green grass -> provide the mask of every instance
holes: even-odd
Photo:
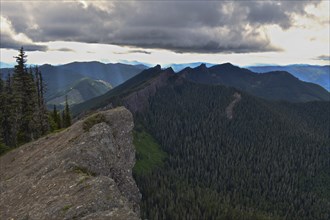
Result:
[[[63,212],[67,212],[72,206],[73,205],[65,205],[62,209]]]
[[[73,170],[75,171],[73,172],[77,172],[76,173],[88,176],[96,176],[96,173],[92,172],[91,172],[85,168],[83,167],[81,167],[75,166]]]
[[[135,165],[133,169],[133,172],[138,175],[142,175],[150,173],[154,168],[161,167],[163,164],[163,160],[167,157],[166,153],[162,151],[158,143],[154,140],[152,136],[144,131],[134,131],[134,139],[133,143],[136,149],[136,156],[137,160]]]

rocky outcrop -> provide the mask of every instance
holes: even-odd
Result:
[[[0,160],[1,171],[0,176],[0,188],[1,192],[0,199],[0,219],[103,219],[139,219],[139,208],[140,194],[132,176],[132,171],[135,161],[135,150],[132,144],[132,137],[133,119],[131,113],[123,107],[97,113],[103,121],[94,120],[95,116],[79,121],[69,128],[56,134],[52,134],[23,146],[2,156]]]
[[[149,102],[149,98],[153,96],[159,88],[163,87],[163,86],[167,85],[167,81],[170,77],[174,75],[172,68],[168,68],[155,77],[145,83],[146,84],[139,87],[141,87],[124,98],[123,97],[123,102],[126,108],[128,108],[132,113],[141,112],[142,112],[148,108]]]
[[[234,98],[232,102],[227,106],[225,110],[227,118],[231,120],[233,117],[233,110],[235,106],[239,101],[240,103],[241,98],[241,94],[237,92],[236,91],[233,95],[233,99]]]

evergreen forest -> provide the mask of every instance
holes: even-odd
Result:
[[[173,84],[159,89],[154,97],[150,98],[148,112],[136,115],[136,131],[140,134],[149,133],[152,137],[146,140],[135,136],[135,140],[140,145],[137,149],[137,164],[147,164],[156,155],[166,155],[158,165],[150,164],[147,173],[135,168],[135,178],[142,194],[141,211],[142,219],[282,219],[330,219],[330,212],[330,135],[330,102],[291,103],[285,102],[269,102],[227,87],[184,82],[180,84]],[[240,93],[243,98],[234,106],[232,119],[227,118],[225,109],[233,99],[236,92]],[[150,147],[150,141],[158,142],[160,153],[147,155],[140,149]]]
[[[19,54],[15,57],[16,63],[13,73],[9,74],[5,79],[0,78],[0,155],[25,143],[29,142],[56,130],[67,127],[71,125],[71,117],[70,108],[66,99],[65,109],[61,112],[57,111],[55,105],[53,112],[48,111],[44,99],[47,85],[44,82],[42,73],[37,66],[27,66],[27,56],[23,48],[19,49]]]

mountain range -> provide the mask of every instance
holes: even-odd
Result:
[[[141,210],[141,219],[184,219],[191,215],[198,219],[272,219],[329,219],[329,198],[330,192],[328,188],[330,178],[329,155],[330,104],[328,91],[316,84],[304,82],[284,71],[277,71],[260,74],[227,63],[208,67],[203,64],[195,68],[188,67],[177,73],[171,68],[163,69],[158,65],[145,70],[101,96],[72,107],[75,115],[123,105],[133,113],[135,124],[135,140],[137,160],[134,176],[142,195]]]
[[[231,86],[257,96],[268,99],[277,100],[283,100],[296,102],[300,102],[318,100],[329,100],[329,94],[325,89],[318,85],[312,83],[304,82],[293,76],[289,73],[285,71],[272,71],[262,74],[258,74],[246,69],[235,66],[229,63],[224,63],[226,64],[216,65],[208,68],[203,64],[195,68],[187,68],[178,73],[179,75],[195,82],[209,84],[220,84],[228,86]]]
[[[328,94],[321,88],[313,84],[304,83],[300,81],[311,82],[320,85],[329,90],[330,88],[330,66],[324,66],[300,65],[276,66],[251,66],[246,69],[235,66],[228,63],[220,65],[208,63],[195,62],[195,63],[165,65],[165,67],[170,67],[176,72],[192,81],[209,84],[221,84],[238,88],[264,98],[271,98],[275,100],[300,101],[323,100],[327,100]],[[78,104],[103,94],[113,88],[123,83],[143,70],[147,69],[147,65],[139,64],[132,65],[119,63],[115,64],[106,64],[98,62],[75,62],[62,65],[54,66],[46,64],[39,67],[44,76],[44,79],[47,85],[46,100],[48,105],[58,105],[62,106],[67,95],[70,104]],[[12,68],[1,68],[0,75],[5,78],[8,73],[13,72]]]
[[[39,70],[42,72],[44,80],[46,84],[46,92],[45,97],[48,105],[62,105],[66,95],[72,104],[76,104],[98,96],[108,91],[112,88],[124,82],[146,68],[146,67],[142,65],[114,64],[106,64],[98,62],[75,62],[57,66],[46,64],[39,67]],[[0,76],[5,79],[8,74],[14,73],[12,68],[2,68],[0,71]]]
[[[134,137],[135,150],[130,153],[124,150],[123,159],[136,162],[132,173],[142,197],[123,188],[128,197],[137,196],[137,202],[141,197],[140,214],[142,219],[242,219],[250,220],[309,219],[329,219],[330,201],[330,170],[329,157],[330,135],[330,93],[322,87],[316,84],[302,81],[285,71],[272,71],[261,74],[227,63],[210,66],[203,64],[193,68],[188,67],[176,73],[171,67],[164,69],[159,65],[145,69],[109,90],[110,84],[104,79],[91,79],[82,69],[80,74],[69,69],[78,67],[65,67],[66,73],[55,79],[61,80],[65,77],[72,82],[63,81],[68,89],[56,92],[52,99],[61,104],[68,93],[78,104],[72,105],[71,110],[76,119],[90,115],[62,132],[42,139],[69,150],[74,146],[84,146],[85,150],[78,151],[97,159],[107,149],[112,151],[111,143],[120,143],[127,146]],[[130,172],[125,168],[124,170],[106,169],[106,175],[122,184]],[[79,172],[92,177],[96,176],[95,160],[80,168]],[[118,120],[127,111],[116,106],[125,106],[134,116],[127,122],[127,126],[121,127],[123,123]],[[98,143],[96,134],[103,138],[100,142],[102,148],[95,150],[91,147]],[[114,119],[99,112],[118,112]],[[43,158],[54,155],[41,150]],[[89,94],[105,93],[92,99]],[[69,205],[67,216],[75,210]],[[87,143],[82,137],[92,138]],[[111,154],[111,158],[117,160],[118,156]],[[133,136],[130,130],[134,122]],[[82,183],[78,178],[76,186]],[[61,146],[62,141],[69,143]],[[140,210],[136,204],[134,210]],[[89,100],[80,103],[84,98]],[[30,145],[36,146],[36,141]]]
[[[167,84],[167,79],[172,80],[185,80],[201,84],[214,85],[223,85],[233,87],[259,97],[270,100],[298,102],[317,101],[330,101],[330,93],[320,86],[312,83],[304,82],[293,76],[289,73],[284,71],[276,71],[263,74],[258,74],[246,69],[235,66],[229,63],[208,67],[204,63],[195,68],[188,67],[177,73],[174,72],[172,68],[163,69],[158,65],[152,68],[147,69],[101,96],[97,97],[74,107],[74,113],[80,113],[87,110],[103,107],[110,102],[117,100],[121,97],[129,97],[128,94],[132,96],[137,89],[145,94],[136,94],[136,95],[149,97],[147,93],[152,93],[161,85]],[[142,91],[141,88],[149,88]]]
[[[283,66],[277,65],[269,65],[247,66],[244,67],[256,73],[265,73],[273,71],[284,71],[288,72],[302,81],[314,83],[319,85],[330,91],[330,65],[323,65],[325,66],[318,65],[296,64],[288,65]],[[194,63],[172,64],[168,64],[164,67],[172,67],[175,72],[178,72],[188,67],[195,68],[203,64],[202,62],[192,62]],[[204,63],[208,67],[214,66],[218,64],[210,63]]]

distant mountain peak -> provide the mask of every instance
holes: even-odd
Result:
[[[281,77],[285,77],[289,79],[289,78],[292,79],[299,80],[299,79],[288,72],[286,71],[269,71],[271,72],[267,72],[266,74],[271,75],[275,75]]]
[[[219,65],[225,66],[238,67],[234,65],[229,62],[224,63]]]
[[[239,69],[243,69],[239,67],[232,64],[228,62],[227,63],[219,64],[220,65],[215,65],[209,68],[212,69],[220,69],[218,68],[225,69],[234,69],[238,70]]]
[[[169,72],[174,74],[175,72],[172,67],[169,67],[164,70],[165,72]]]
[[[200,64],[199,68],[207,68],[205,63],[201,63],[203,64]]]

